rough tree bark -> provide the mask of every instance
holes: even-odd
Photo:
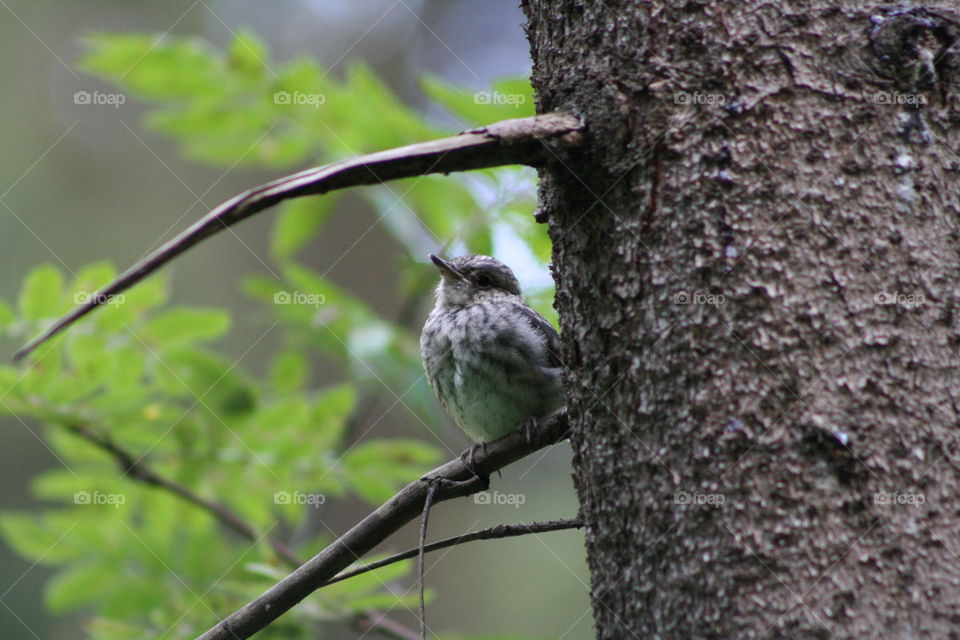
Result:
[[[958,155],[956,18],[945,1],[903,11],[884,4],[611,0],[524,0],[540,111],[564,110],[584,116],[590,151],[571,154],[542,175],[542,214],[549,219],[566,360],[577,486],[585,519],[597,638],[948,638],[960,630],[960,454],[957,450],[958,398]]]

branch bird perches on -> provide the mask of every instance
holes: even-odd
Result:
[[[549,113],[531,117],[506,120],[450,137],[377,152],[303,171],[251,189],[221,204],[195,223],[130,268],[50,326],[14,354],[14,360],[19,361],[38,347],[99,306],[132,286],[194,245],[234,224],[284,200],[356,186],[375,184],[390,180],[439,173],[480,169],[511,164],[541,166],[555,156],[550,146],[578,146],[581,141],[582,124],[576,117],[563,113]]]

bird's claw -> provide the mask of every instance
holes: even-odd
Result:
[[[535,448],[538,444],[542,436],[542,431],[540,418],[531,415],[523,424],[521,428],[523,433],[526,444],[530,448]]]
[[[486,443],[479,443],[473,445],[461,454],[461,459],[466,467],[478,478],[483,477],[476,470],[475,458],[478,451],[483,451],[486,455]],[[485,477],[489,478],[489,474]]]
[[[439,476],[423,476],[419,481],[432,485],[436,485],[439,492],[446,494],[459,494],[468,495],[480,491],[484,491],[489,488],[489,476],[481,476],[474,473],[474,476],[465,480],[455,480]]]

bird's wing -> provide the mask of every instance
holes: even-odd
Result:
[[[562,363],[560,358],[561,350],[560,338],[558,333],[550,323],[539,313],[525,304],[517,304],[516,308],[535,330],[542,334],[545,338],[547,343],[548,361],[550,367],[562,367]]]

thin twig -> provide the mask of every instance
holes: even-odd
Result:
[[[512,164],[543,166],[552,156],[545,145],[549,143],[570,146],[580,144],[582,124],[576,117],[561,112],[507,120],[450,137],[378,152],[300,172],[251,189],[223,203],[125,272],[54,323],[15,353],[14,360],[19,360],[74,322],[127,289],[194,245],[234,224],[284,200],[362,185],[377,184],[389,180],[439,173],[480,169]]]
[[[583,523],[580,518],[510,525],[499,525],[424,545],[422,549],[426,553],[478,540],[504,539],[519,536],[563,530],[583,528]],[[339,574],[320,586],[323,587],[405,560],[418,556],[421,550],[420,546],[390,556],[381,560]]]
[[[422,480],[411,483],[327,547],[268,590],[200,636],[200,640],[242,640],[261,630],[364,555],[421,513],[426,497],[430,478],[441,478],[454,482],[442,484],[436,496],[437,502],[474,493],[481,487],[463,487],[463,482],[477,475],[486,476],[566,436],[568,429],[567,413],[561,411],[541,421],[542,429],[535,442],[519,431],[507,435],[489,444],[474,457],[475,474],[459,457],[433,470]]]
[[[426,640],[426,635],[427,631],[425,613],[424,564],[424,549],[429,516],[430,510],[432,506],[440,487],[439,481],[430,481],[423,508],[423,513],[420,528],[418,542],[418,574],[419,596],[419,615],[421,634],[421,640]]]

